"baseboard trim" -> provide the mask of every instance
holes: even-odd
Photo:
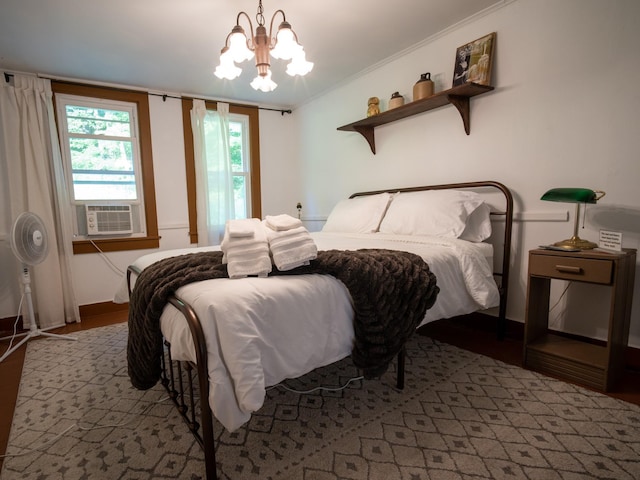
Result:
[[[14,324],[16,324],[16,317],[0,318],[0,337],[2,337],[5,332],[9,332],[9,334],[12,334],[14,328]],[[24,328],[23,319],[21,315],[17,319],[16,331],[18,333],[26,331]]]
[[[121,304],[117,304],[113,302],[101,302],[99,303],[83,305],[79,306],[79,311],[81,319],[88,317],[125,311],[128,310],[129,304],[127,303]],[[5,318],[0,318],[0,332],[5,332],[7,331],[12,332],[16,321],[16,317],[9,317]],[[19,332],[24,330],[22,316],[18,317],[17,331]]]
[[[79,308],[81,318],[84,319],[87,317],[91,317],[101,315],[119,312],[123,311],[128,310],[129,303],[119,304],[112,302],[100,302],[100,303],[81,305]]]

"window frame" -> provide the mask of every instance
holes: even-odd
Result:
[[[229,104],[229,113],[248,116],[249,130],[250,172],[250,194],[251,216],[255,218],[261,218],[261,199],[259,121],[259,112],[257,107]],[[182,106],[187,188],[190,244],[198,244],[196,186],[195,159],[193,140],[193,133],[191,125],[191,113],[193,102],[192,98],[182,97]],[[205,105],[208,110],[217,110],[217,101],[205,101]]]
[[[93,97],[79,97],[60,93],[56,98],[59,127],[65,124],[66,128],[60,128],[59,137],[69,144],[62,146],[63,154],[68,155],[72,165],[66,176],[69,192],[73,192],[74,201],[79,204],[109,201],[143,204],[144,200],[142,187],[139,140],[138,135],[138,117],[136,107],[130,102],[100,99]],[[72,138],[76,140],[81,139],[115,141],[123,141],[132,143],[133,159],[133,169],[130,174],[136,178],[135,200],[130,198],[117,198],[111,199],[101,198],[89,199],[77,198],[75,189],[76,183],[74,176],[76,172],[73,168],[73,158],[70,147]],[[69,119],[65,107],[70,105],[77,106],[79,103],[83,107],[99,109],[105,108],[111,110],[126,111],[130,116],[129,125],[132,131],[129,136],[111,136],[100,134],[87,134],[80,132],[69,132]],[[95,169],[83,173],[87,174],[98,174],[101,170]]]
[[[93,86],[68,82],[52,81],[53,102],[56,103],[56,94],[72,95],[106,100],[127,102],[136,104],[139,142],[143,202],[144,206],[145,236],[85,239],[73,241],[73,254],[97,253],[99,251],[108,252],[159,248],[159,242],[160,238],[158,230],[151,137],[151,128],[148,93],[100,86]],[[56,123],[59,132],[61,123],[58,118],[56,105]],[[69,208],[74,208],[70,203]]]

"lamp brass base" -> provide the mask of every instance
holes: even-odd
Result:
[[[582,250],[588,250],[592,249],[597,248],[597,244],[589,241],[581,239],[576,236],[574,236],[569,239],[554,243],[554,246],[565,248],[574,248]]]

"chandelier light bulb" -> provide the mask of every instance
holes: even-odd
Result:
[[[271,78],[271,71],[269,70],[265,76],[257,75],[251,83],[250,85],[256,90],[259,90],[263,92],[269,92],[274,90],[278,86]]]
[[[254,52],[247,47],[247,39],[244,32],[233,32],[229,38],[229,50],[233,58],[236,63],[240,63],[246,60],[251,60],[254,56]]]
[[[289,24],[285,25],[289,25],[284,27],[281,25],[276,37],[276,42],[274,47],[271,51],[271,56],[276,59],[288,60],[292,58],[297,50],[302,48],[297,42],[294,34]]]
[[[314,63],[306,60],[306,56],[305,52],[301,48],[299,52],[293,57],[292,61],[288,64],[286,73],[291,76],[299,75],[303,76],[310,72],[313,69]]]
[[[233,60],[232,54],[229,48],[225,47],[222,52],[220,56],[220,65],[217,66],[214,73],[218,78],[232,80],[236,78],[241,74],[242,70],[236,66]]]

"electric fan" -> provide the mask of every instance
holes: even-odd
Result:
[[[40,335],[71,340],[77,340],[71,336],[48,333],[39,329],[36,323],[31,290],[30,267],[40,263],[46,258],[48,251],[47,233],[43,222],[39,216],[31,212],[24,212],[18,216],[13,225],[10,237],[10,243],[14,254],[22,264],[22,280],[28,315],[29,331],[23,339],[13,347],[8,349],[0,359],[0,363],[29,339]]]

